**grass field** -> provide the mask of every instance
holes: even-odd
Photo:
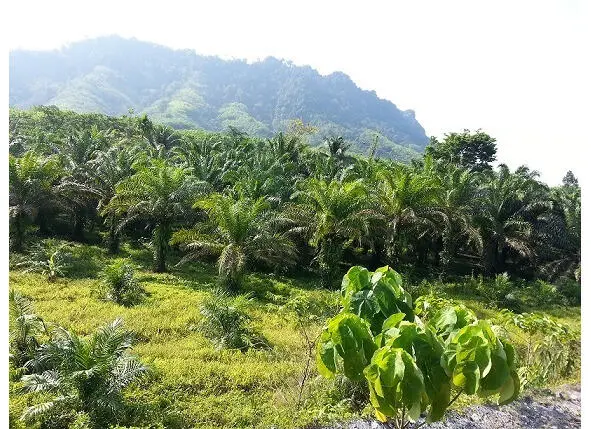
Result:
[[[264,337],[270,347],[242,352],[234,350],[219,350],[193,328],[200,318],[199,306],[216,286],[216,268],[211,264],[193,263],[180,269],[173,267],[167,274],[154,274],[149,271],[151,254],[145,249],[125,247],[122,254],[138,266],[138,277],[148,294],[144,302],[132,307],[124,307],[103,299],[97,292],[99,288],[98,272],[111,259],[99,247],[77,246],[74,250],[76,262],[71,271],[73,275],[50,284],[41,274],[10,271],[10,287],[30,297],[38,314],[47,322],[60,325],[83,335],[118,317],[123,319],[126,327],[136,334],[138,341],[133,351],[154,370],[154,375],[126,393],[131,405],[130,421],[138,426],[181,428],[188,427],[218,428],[223,427],[268,427],[293,428],[347,419],[371,410],[356,410],[350,399],[352,386],[318,377],[313,359],[311,375],[300,388],[309,356],[306,336],[315,339],[326,319],[338,311],[338,293],[320,289],[314,277],[293,279],[267,274],[254,274],[247,276],[242,292],[250,296],[246,309],[251,319],[251,327]],[[18,394],[19,382],[12,382],[10,402],[11,427],[25,427],[18,419],[25,407],[36,402],[35,394]],[[560,307],[546,310],[550,314],[580,333],[580,307]],[[482,317],[494,317],[498,311],[487,303],[472,299],[462,301]],[[577,370],[568,380],[558,382],[577,380]],[[459,406],[466,405],[467,401],[459,401]]]

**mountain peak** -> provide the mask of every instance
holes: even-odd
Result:
[[[320,129],[317,139],[330,134],[339,134],[352,141],[354,150],[365,151],[370,144],[366,136],[379,134],[383,138],[378,153],[395,158],[408,158],[425,147],[428,142],[424,129],[416,120],[413,111],[401,111],[390,101],[379,99],[375,92],[361,90],[346,73],[339,71],[323,76],[309,66],[296,66],[291,61],[270,57],[250,64],[243,60],[223,60],[217,57],[202,56],[190,50],[175,50],[153,43],[113,35],[76,42],[52,52],[14,51],[10,53],[10,106],[24,108],[35,105],[51,105],[83,112],[100,112],[115,115],[125,114],[129,109],[152,116],[156,120],[180,128],[200,128],[219,130],[231,126],[266,136],[283,129],[291,119],[300,119]]]

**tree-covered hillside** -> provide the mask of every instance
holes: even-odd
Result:
[[[125,114],[131,109],[139,113],[146,113],[156,120],[178,128],[202,128],[210,130],[223,130],[231,126],[248,133],[266,136],[285,129],[290,120],[299,119],[318,128],[317,138],[311,141],[317,144],[327,135],[342,135],[353,143],[352,151],[365,153],[378,138],[377,155],[407,161],[425,148],[429,140],[411,110],[402,111],[389,101],[378,98],[374,91],[361,90],[344,72],[323,76],[309,66],[302,67],[273,58],[251,64],[240,60],[227,61],[214,57],[200,56],[189,50],[174,50],[149,43],[115,37],[106,37],[75,43],[59,51],[43,52],[15,51],[10,53],[10,106],[24,108],[36,105],[53,105],[81,112],[98,112],[114,115]]]

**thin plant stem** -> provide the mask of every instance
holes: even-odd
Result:
[[[463,392],[463,389],[461,389],[452,400],[448,403],[448,407],[452,405],[458,398]]]

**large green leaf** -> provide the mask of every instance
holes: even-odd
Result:
[[[498,401],[498,405],[505,405],[515,400],[520,392],[520,380],[517,373],[514,369],[510,374],[506,381],[503,385],[500,390],[500,395]]]
[[[351,296],[349,311],[353,312],[364,319],[369,321],[373,320],[375,315],[380,311],[380,307],[375,298],[373,290],[363,290],[355,293]]]
[[[404,409],[409,420],[416,421],[421,412],[428,409],[427,421],[432,422],[441,419],[449,405],[452,385],[461,389],[467,394],[478,394],[484,396],[499,394],[499,403],[506,403],[516,398],[521,387],[515,369],[515,351],[509,343],[497,336],[488,322],[477,319],[472,311],[461,305],[444,307],[426,324],[415,316],[410,295],[403,289],[401,276],[388,267],[383,267],[372,273],[361,267],[352,267],[342,281],[342,312],[330,321],[321,336],[317,350],[317,361],[320,374],[331,376],[339,372],[353,380],[360,380],[362,373],[368,381],[370,400],[380,421],[396,416]]]
[[[335,344],[331,340],[329,331],[324,331],[321,335],[317,344],[316,362],[320,374],[328,378],[332,378],[337,371],[336,364],[336,355]]]
[[[360,380],[363,376],[363,371],[370,361],[376,347],[367,322],[355,314],[343,312],[331,319],[321,335],[317,344],[317,362],[319,370],[323,375],[331,376],[341,371],[350,380]]]
[[[373,334],[377,335],[381,332],[384,321],[393,314],[403,313],[407,321],[414,321],[414,315],[412,298],[402,287],[402,277],[389,267],[382,267],[372,273],[362,267],[355,266],[351,268],[343,278],[341,294],[342,298],[343,311],[355,313],[369,322]]]
[[[364,371],[370,390],[370,400],[375,409],[382,415],[390,417],[395,416],[399,408],[405,407],[409,420],[416,421],[425,405],[426,394],[422,374],[411,355],[402,349],[388,345],[375,352],[370,365]]]

